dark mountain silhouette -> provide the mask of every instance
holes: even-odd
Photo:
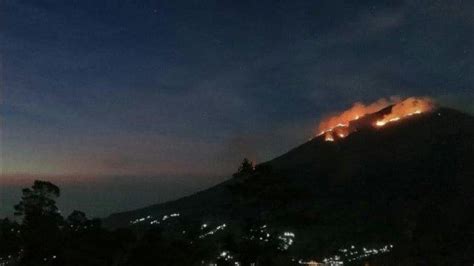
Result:
[[[243,177],[234,178],[209,189],[181,199],[132,211],[114,214],[104,220],[104,224],[113,228],[131,225],[130,221],[144,217],[162,217],[171,213],[179,213],[181,217],[206,221],[222,221],[235,224],[270,224],[277,228],[291,229],[296,235],[295,248],[302,254],[325,256],[329,251],[348,244],[395,243],[399,247],[394,256],[413,259],[429,255],[431,260],[441,264],[450,264],[454,258],[457,262],[470,262],[474,253],[474,149],[474,117],[449,108],[438,108],[430,112],[412,116],[379,128],[373,126],[374,122],[390,111],[389,107],[353,122],[353,132],[345,138],[325,143],[323,136],[317,137],[271,161],[257,165],[254,172]],[[150,226],[148,219],[136,226]]]

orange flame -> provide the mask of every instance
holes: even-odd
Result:
[[[325,134],[325,141],[332,141],[330,142],[334,141],[334,137],[333,137],[332,133],[328,132]]]
[[[354,130],[350,128],[350,122],[361,118],[368,114],[374,113],[394,103],[390,113],[385,115],[382,119],[375,121],[374,126],[378,127],[382,127],[389,123],[397,121],[405,117],[422,113],[431,110],[434,106],[434,102],[428,98],[421,98],[411,97],[402,101],[396,97],[392,97],[388,100],[383,98],[369,105],[365,105],[359,102],[354,104],[350,109],[327,118],[319,123],[317,136],[324,135],[324,141],[334,141],[339,138],[345,138]]]
[[[386,115],[381,119],[375,122],[375,126],[380,127],[384,126],[388,123],[394,122],[399,120],[405,117],[423,113],[424,112],[432,110],[434,106],[434,102],[428,98],[422,98],[410,97],[401,102],[398,103],[393,106],[390,113]]]
[[[325,141],[333,141],[336,136],[340,138],[346,137],[349,133],[349,125],[350,121],[357,120],[366,115],[377,111],[387,106],[396,101],[395,97],[389,100],[383,98],[371,104],[365,105],[362,103],[358,102],[354,104],[351,108],[345,111],[327,118],[320,122],[318,129],[318,136],[325,134]]]

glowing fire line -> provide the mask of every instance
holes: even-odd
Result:
[[[375,124],[376,126],[381,127],[389,123],[397,121],[401,119],[401,117],[396,117],[386,120],[378,120]],[[411,116],[418,114],[420,114],[423,112],[420,110],[416,110],[415,112],[409,113],[404,116],[404,117]]]
[[[345,138],[353,131],[350,122],[359,119],[367,114],[376,112],[388,106],[389,102],[383,99],[380,100],[367,106],[359,103],[354,104],[354,106],[348,110],[339,114],[340,115],[331,117],[321,122],[319,126],[320,130],[318,136],[324,135],[324,141],[334,142],[338,138]],[[383,118],[376,121],[373,125],[376,127],[382,127],[389,123],[395,122],[407,117],[423,113],[432,109],[434,105],[433,101],[428,98],[419,98],[411,97],[401,101],[397,101],[397,103],[392,106],[390,113],[386,114]]]

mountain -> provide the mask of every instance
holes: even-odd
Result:
[[[407,117],[379,128],[372,125],[391,110],[391,106],[350,123],[353,132],[346,137],[330,142],[324,141],[324,136],[319,136],[272,160],[256,166],[255,171],[238,178],[233,178],[214,187],[178,200],[154,205],[141,209],[112,215],[104,220],[104,224],[112,228],[132,225],[131,221],[136,221],[135,227],[148,227],[155,220],[160,221],[165,217],[179,214],[179,218],[243,226],[247,224],[267,224],[282,230],[290,230],[296,234],[294,247],[300,254],[322,256],[350,243],[361,245],[396,243],[396,258],[414,259],[429,255],[432,261],[449,264],[454,259],[459,262],[472,262],[474,251],[474,159],[474,117],[452,109],[439,107],[431,111]]]

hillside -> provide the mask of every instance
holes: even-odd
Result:
[[[295,248],[299,255],[327,256],[333,250],[352,243],[363,245],[393,243],[400,247],[395,253],[407,257],[434,254],[433,259],[447,263],[455,257],[460,261],[470,261],[474,250],[474,216],[472,212],[474,202],[474,117],[451,109],[441,108],[377,128],[370,126],[377,119],[385,114],[391,107],[387,108],[355,122],[355,132],[344,138],[333,142],[325,142],[322,136],[317,137],[277,158],[257,166],[254,173],[242,178],[232,179],[209,189],[175,201],[154,205],[134,211],[114,214],[103,221],[106,225],[112,227],[128,226],[136,219],[139,227],[149,227],[153,218],[178,213],[182,219],[223,222],[240,226],[247,224],[269,224],[275,228],[286,229],[296,232]]]

